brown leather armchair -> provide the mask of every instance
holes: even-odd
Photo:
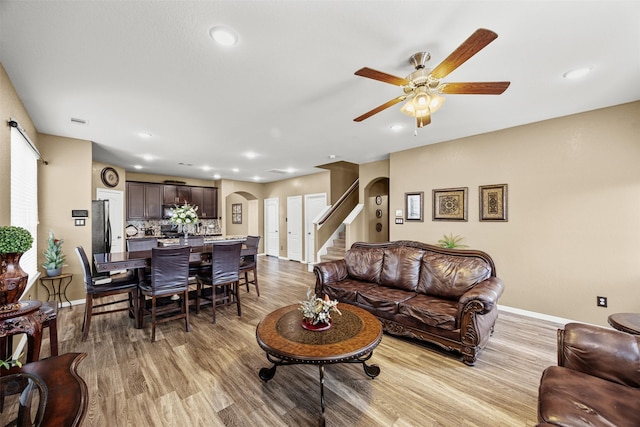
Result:
[[[640,336],[592,325],[574,323],[570,323],[558,331],[558,366],[549,367],[543,372],[539,388],[538,415],[539,426],[546,425],[577,426],[640,426]]]

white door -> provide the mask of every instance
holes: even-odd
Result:
[[[302,261],[302,196],[292,196],[287,198],[287,258],[294,261]]]
[[[279,198],[272,198],[270,199],[265,199],[264,203],[265,221],[265,254],[278,257],[279,255],[279,235],[278,231],[279,227]]]
[[[111,250],[112,253],[121,252],[125,251],[124,244],[125,246],[124,233],[124,219],[123,196],[123,192],[121,191],[104,189],[98,188],[96,195],[97,200],[109,200],[109,217],[112,235]]]
[[[321,212],[325,210],[327,206],[327,198],[326,193],[319,194],[305,195],[305,258],[307,263],[312,264],[316,263],[315,256],[315,239],[314,226],[313,222]]]

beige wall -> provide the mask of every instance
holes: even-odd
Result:
[[[640,255],[640,102],[617,106],[391,154],[390,161],[391,211],[404,207],[403,193],[409,191],[425,191],[424,223],[391,224],[391,239],[411,239],[434,243],[446,233],[464,236],[464,243],[489,253],[496,262],[498,275],[505,281],[506,289],[500,304],[556,316],[604,325],[609,314],[617,312],[640,312],[640,300],[637,289],[640,284],[640,271],[637,267]],[[432,189],[468,186],[468,222],[432,221]],[[478,186],[508,183],[508,222],[491,223],[478,221]],[[596,307],[596,296],[608,296],[608,308]]]
[[[53,230],[57,238],[64,239],[63,251],[66,256],[66,262],[63,268],[63,273],[74,273],[73,280],[67,291],[67,297],[71,300],[84,299],[85,294],[81,266],[74,249],[78,246],[83,246],[90,256],[91,252],[91,218],[86,218],[85,226],[76,226],[70,212],[74,209],[91,210],[91,201],[95,195],[92,191],[92,147],[90,141],[39,134],[41,155],[49,162],[39,168],[38,185],[39,220],[38,237],[40,250],[39,265],[43,262],[42,252],[46,247],[49,230]],[[43,291],[39,289],[38,298],[45,298]]]
[[[225,218],[226,228],[226,235],[248,235],[248,216],[249,210],[248,208],[249,200],[237,193],[231,193],[226,199],[226,207],[223,216]],[[241,204],[242,222],[239,224],[232,224],[232,204]]]

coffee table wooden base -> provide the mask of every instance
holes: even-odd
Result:
[[[284,307],[269,314],[257,327],[256,334],[258,344],[265,350],[267,359],[273,366],[259,370],[259,378],[266,382],[273,378],[279,366],[303,364],[319,365],[321,416],[324,424],[325,399],[324,394],[324,369],[326,365],[338,363],[361,363],[365,373],[370,378],[376,378],[381,372],[379,365],[365,363],[373,356],[373,351],[382,339],[382,328],[380,323],[373,315],[358,307],[344,304],[339,307],[343,314],[332,318],[333,324],[331,329],[324,331],[306,331],[300,324],[300,316],[296,305]]]

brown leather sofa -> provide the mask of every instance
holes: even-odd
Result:
[[[549,367],[543,372],[539,388],[538,411],[539,426],[545,425],[570,426],[599,426],[636,427],[640,425],[640,337],[604,327],[575,323],[570,323],[558,331],[558,366]]]
[[[448,249],[413,241],[397,241],[377,244],[355,242],[343,259],[316,264],[313,269],[316,276],[315,292],[319,296],[327,295],[331,298],[362,307],[378,317],[387,333],[409,337],[434,343],[449,351],[456,351],[462,354],[464,363],[473,365],[481,348],[485,346],[491,334],[498,315],[497,302],[504,289],[503,281],[496,277],[495,264],[489,255],[481,251]]]

